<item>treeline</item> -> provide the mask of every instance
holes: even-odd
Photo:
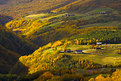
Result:
[[[99,41],[104,42],[102,43],[107,43],[108,45],[108,43],[112,44],[121,43],[120,40],[121,42],[121,33],[120,35],[121,31],[119,30],[117,31],[113,30],[115,31],[105,30],[98,30],[96,31],[92,31],[85,34],[81,34],[73,37],[70,39],[78,39],[76,40],[81,41],[80,44],[85,44],[89,43],[93,44]]]

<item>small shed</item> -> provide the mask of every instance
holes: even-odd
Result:
[[[101,14],[106,14],[106,12],[104,11],[102,12],[99,13]]]
[[[69,53],[74,52],[70,49],[67,49],[66,52]]]
[[[64,51],[60,51],[60,53],[69,53],[74,52],[70,49],[64,49]]]
[[[64,53],[64,51],[60,51],[60,53]]]
[[[98,42],[95,44],[99,45],[102,45],[102,42]]]
[[[67,15],[67,17],[71,15],[67,14],[65,14],[66,17]]]
[[[74,53],[78,54],[83,53],[82,50],[74,50]]]

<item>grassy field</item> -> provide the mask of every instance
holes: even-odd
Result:
[[[94,62],[100,64],[104,65],[108,64],[113,65],[117,65],[117,63],[121,62],[120,58],[121,60],[121,55],[117,53],[117,51],[121,45],[121,44],[106,44],[108,45],[103,45],[102,48],[104,49],[98,50],[94,49],[90,49],[90,46],[84,45],[72,45],[67,48],[68,49],[74,50],[79,49],[83,50],[84,53],[82,54],[66,53],[64,54],[71,56],[73,56],[71,57],[75,60],[79,60],[81,58],[82,59],[86,59]],[[44,52],[47,51],[45,52],[49,51],[51,54],[55,51],[53,49],[49,49],[44,51]],[[58,47],[58,50],[61,50],[62,48],[63,47]],[[61,52],[60,54],[62,54]]]
[[[73,59],[79,59],[79,58],[91,60],[95,62],[95,63],[104,64],[102,65],[109,64],[114,65],[119,62],[121,61],[120,58],[121,60],[121,55],[119,54],[117,54],[118,46],[120,46],[120,43],[119,45],[117,44],[107,44],[109,45],[104,45],[103,48],[105,49],[101,50],[89,49],[89,46],[83,45],[82,47],[82,45],[75,47],[77,46],[73,46],[71,47],[72,51],[74,49],[83,49],[81,50],[86,49],[88,49],[84,52],[88,51],[87,55],[86,53],[84,54],[69,54],[69,53],[67,54],[73,56]]]
[[[45,14],[46,13],[43,13],[39,14],[35,14],[26,16],[25,19],[31,19],[32,17],[32,19],[36,18],[40,18],[44,17],[48,15],[47,13]]]
[[[58,18],[66,15],[67,14],[69,13],[58,14],[54,14],[44,13],[39,13],[41,14],[36,14],[25,16],[24,19],[37,19],[42,21],[47,20],[54,18]]]

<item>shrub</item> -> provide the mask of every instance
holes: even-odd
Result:
[[[121,49],[120,49],[116,52],[119,54],[121,54]]]
[[[44,72],[46,73],[43,73],[40,77],[35,80],[36,81],[45,81],[52,78],[54,75],[53,74],[49,72]]]
[[[88,81],[121,81],[121,70],[118,69],[114,72],[113,72],[112,76],[108,77],[106,77],[106,78],[101,75],[100,75],[95,78],[92,78]]]

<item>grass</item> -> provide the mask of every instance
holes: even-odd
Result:
[[[116,53],[117,48],[118,50],[117,46],[121,44],[107,44],[109,45],[104,45],[104,47],[108,46],[110,47],[103,49],[105,50],[99,50],[89,49],[89,46],[85,45],[73,45],[69,47],[68,48],[72,50],[79,49],[83,50],[87,50],[89,52],[86,54],[79,54],[67,53],[67,55],[69,55],[73,57],[73,59],[79,59],[80,58],[90,60],[96,63],[101,64],[103,65],[108,64],[114,65],[116,63],[121,59],[121,55]]]
[[[40,14],[35,14],[26,16],[25,19],[28,19],[33,18],[31,19],[38,18],[42,18],[48,15],[47,13],[45,14],[46,13],[42,13]]]
[[[97,15],[86,16],[82,17],[82,19],[87,20],[91,19],[92,18],[96,18],[102,16],[101,14],[95,14]]]
[[[67,48],[69,49],[73,49],[74,50],[78,49],[85,50],[89,48],[89,46],[85,45],[72,45]]]
[[[100,55],[86,54],[68,54],[70,53],[66,54],[69,55],[73,57],[73,59],[81,59],[79,58],[84,59],[85,59],[95,62],[93,63],[103,64],[101,65],[109,64],[113,65],[117,62],[118,62],[119,59],[121,59],[121,55],[118,56],[120,57],[107,56]]]
[[[94,27],[92,26],[97,27],[101,26],[99,27],[104,26],[117,26],[121,24],[121,22],[117,21],[110,21],[112,22],[102,23],[98,23],[86,25],[83,27]],[[79,26],[82,27],[84,26]]]
[[[88,51],[88,53],[82,54],[67,53],[64,53],[67,55],[72,56],[73,61],[74,60],[82,59],[86,59],[94,62],[99,64],[106,65],[104,64],[109,64],[113,65],[120,61],[121,57],[121,55],[116,53],[117,48],[118,50],[117,46],[121,45],[119,44],[109,44],[102,46],[104,47],[108,47],[103,50],[99,50],[89,49],[90,46],[84,45],[72,45],[67,48],[68,49],[74,50],[79,49],[83,50],[84,52],[84,50]],[[55,50],[51,48],[51,49],[46,50],[43,52],[50,52],[52,55],[54,51]],[[62,47],[58,47],[58,50],[62,49],[60,48]]]
[[[105,11],[112,11],[114,9],[108,8],[98,8],[100,9],[96,9],[89,12],[90,13],[97,13]]]
[[[41,21],[53,19],[51,18],[58,18],[66,15],[68,13],[63,13],[65,14],[61,14],[53,15],[48,17],[42,18],[40,18]]]
[[[101,16],[104,16],[104,14],[100,14],[101,12],[105,12],[107,14],[119,14],[120,12],[111,8],[98,8],[100,9],[95,9],[84,14],[82,14],[74,13],[76,18],[80,18],[79,17],[85,20],[88,20],[92,18],[97,18]]]

